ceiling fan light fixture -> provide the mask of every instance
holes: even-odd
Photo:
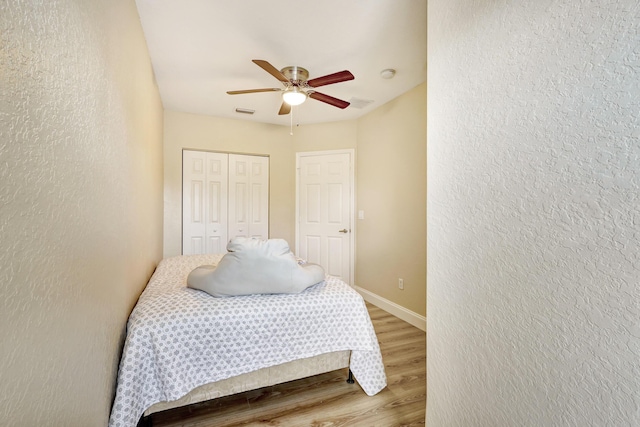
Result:
[[[283,97],[283,101],[292,106],[300,105],[306,100],[307,94],[299,89],[299,88],[295,86],[283,92],[282,97]]]

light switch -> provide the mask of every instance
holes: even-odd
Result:
[[[359,220],[363,220],[364,218],[364,210],[359,210],[358,213],[358,218]]]

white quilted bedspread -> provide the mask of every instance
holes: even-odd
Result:
[[[195,255],[169,258],[161,262],[130,316],[127,327],[127,336],[119,369],[116,395],[108,427],[135,427],[146,408],[158,402],[176,400],[201,385],[298,359],[335,351],[351,350],[350,368],[361,387],[369,395],[374,395],[386,386],[386,377],[377,339],[363,299],[357,292],[339,279],[331,277],[299,294],[255,295],[224,298],[215,298],[203,292],[186,287],[186,277],[191,270],[200,265],[216,264],[222,255]]]

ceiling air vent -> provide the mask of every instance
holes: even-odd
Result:
[[[374,102],[373,100],[369,100],[357,98],[354,97],[349,100],[350,104],[350,106],[355,108],[362,109]]]
[[[251,115],[255,113],[255,110],[243,108],[237,108],[234,110],[238,113],[244,114],[248,114]]]

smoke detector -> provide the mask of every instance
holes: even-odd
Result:
[[[380,72],[381,77],[384,79],[390,79],[394,77],[396,73],[396,69],[392,69],[388,68],[390,69],[385,69]]]

